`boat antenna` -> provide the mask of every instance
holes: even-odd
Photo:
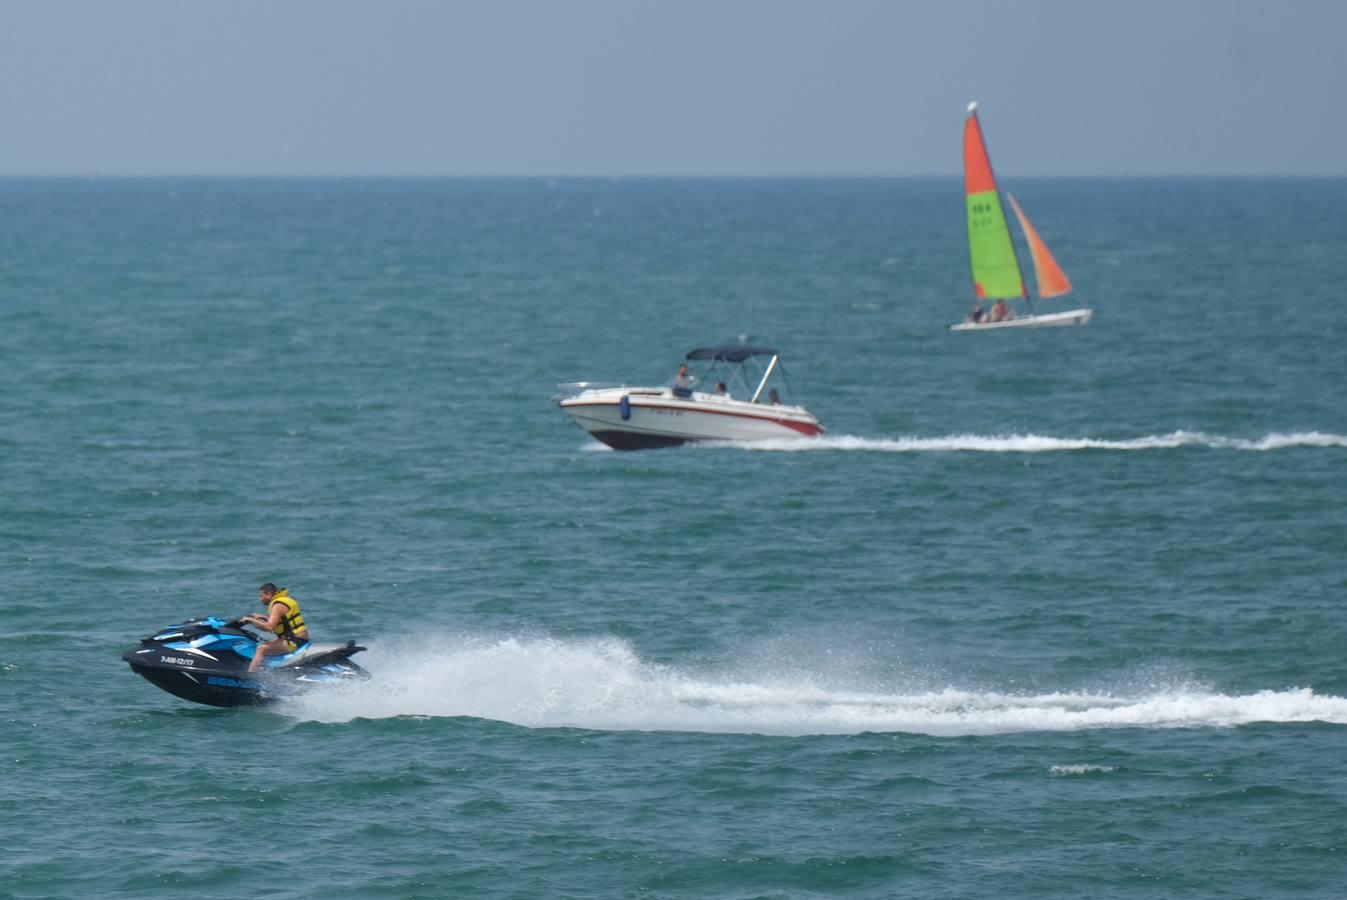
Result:
[[[774,354],[769,362],[756,390],[754,392],[750,402],[757,403],[771,376],[778,363],[779,355]]]

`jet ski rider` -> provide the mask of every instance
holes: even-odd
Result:
[[[276,635],[275,639],[258,645],[248,671],[252,672],[264,667],[267,655],[292,653],[309,640],[309,635],[298,603],[290,596],[285,588],[278,589],[273,583],[266,582],[259,589],[259,599],[268,609],[268,616],[250,614],[240,617],[242,621],[272,632]]]

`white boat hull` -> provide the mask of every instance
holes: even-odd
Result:
[[[1085,325],[1093,315],[1093,309],[1083,308],[1057,313],[1019,316],[998,322],[963,322],[950,326],[950,331],[977,331],[1010,328],[1054,327]]]
[[[799,406],[754,403],[698,392],[687,398],[674,397],[670,390],[658,388],[607,388],[587,391],[559,401],[560,408],[591,436],[614,449],[629,450],[672,446],[699,441],[749,441],[820,435],[824,430],[815,417]]]

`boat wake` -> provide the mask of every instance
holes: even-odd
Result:
[[[750,442],[703,443],[701,447],[731,447],[745,451],[798,452],[829,450],[905,453],[938,452],[1028,453],[1060,452],[1089,450],[1122,451],[1175,449],[1189,447],[1262,452],[1292,448],[1347,448],[1347,435],[1317,432],[1271,433],[1259,439],[1236,438],[1189,431],[1176,431],[1168,434],[1126,439],[1067,438],[1027,434],[991,435],[962,434],[936,437],[867,438],[845,435],[808,438],[774,439]]]
[[[1071,691],[1029,694],[951,688],[906,690],[888,688],[847,689],[797,670],[788,675],[697,674],[641,661],[626,642],[616,639],[575,640],[506,638],[442,642],[433,655],[379,657],[377,646],[369,652],[373,680],[285,701],[279,710],[301,719],[333,722],[406,716],[486,718],[532,728],[571,727],[594,729],[793,735],[895,732],[947,736],[1118,728],[1232,727],[1257,722],[1347,724],[1347,698],[1317,694],[1307,687],[1230,696],[1184,685],[1122,693]]]

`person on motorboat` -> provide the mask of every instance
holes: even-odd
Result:
[[[272,632],[276,635],[275,639],[258,645],[248,670],[252,672],[264,667],[267,655],[274,654],[281,655],[293,652],[311,640],[298,603],[288,593],[286,588],[278,588],[268,581],[259,588],[259,598],[268,611],[268,615],[251,614],[240,617],[241,621]]]
[[[672,383],[672,392],[675,397],[686,398],[691,398],[692,394],[692,386],[695,381],[694,377],[689,374],[686,363],[680,364]]]
[[[992,322],[998,322],[1010,320],[1013,316],[1012,311],[1004,299],[998,299],[992,308],[990,318]]]

